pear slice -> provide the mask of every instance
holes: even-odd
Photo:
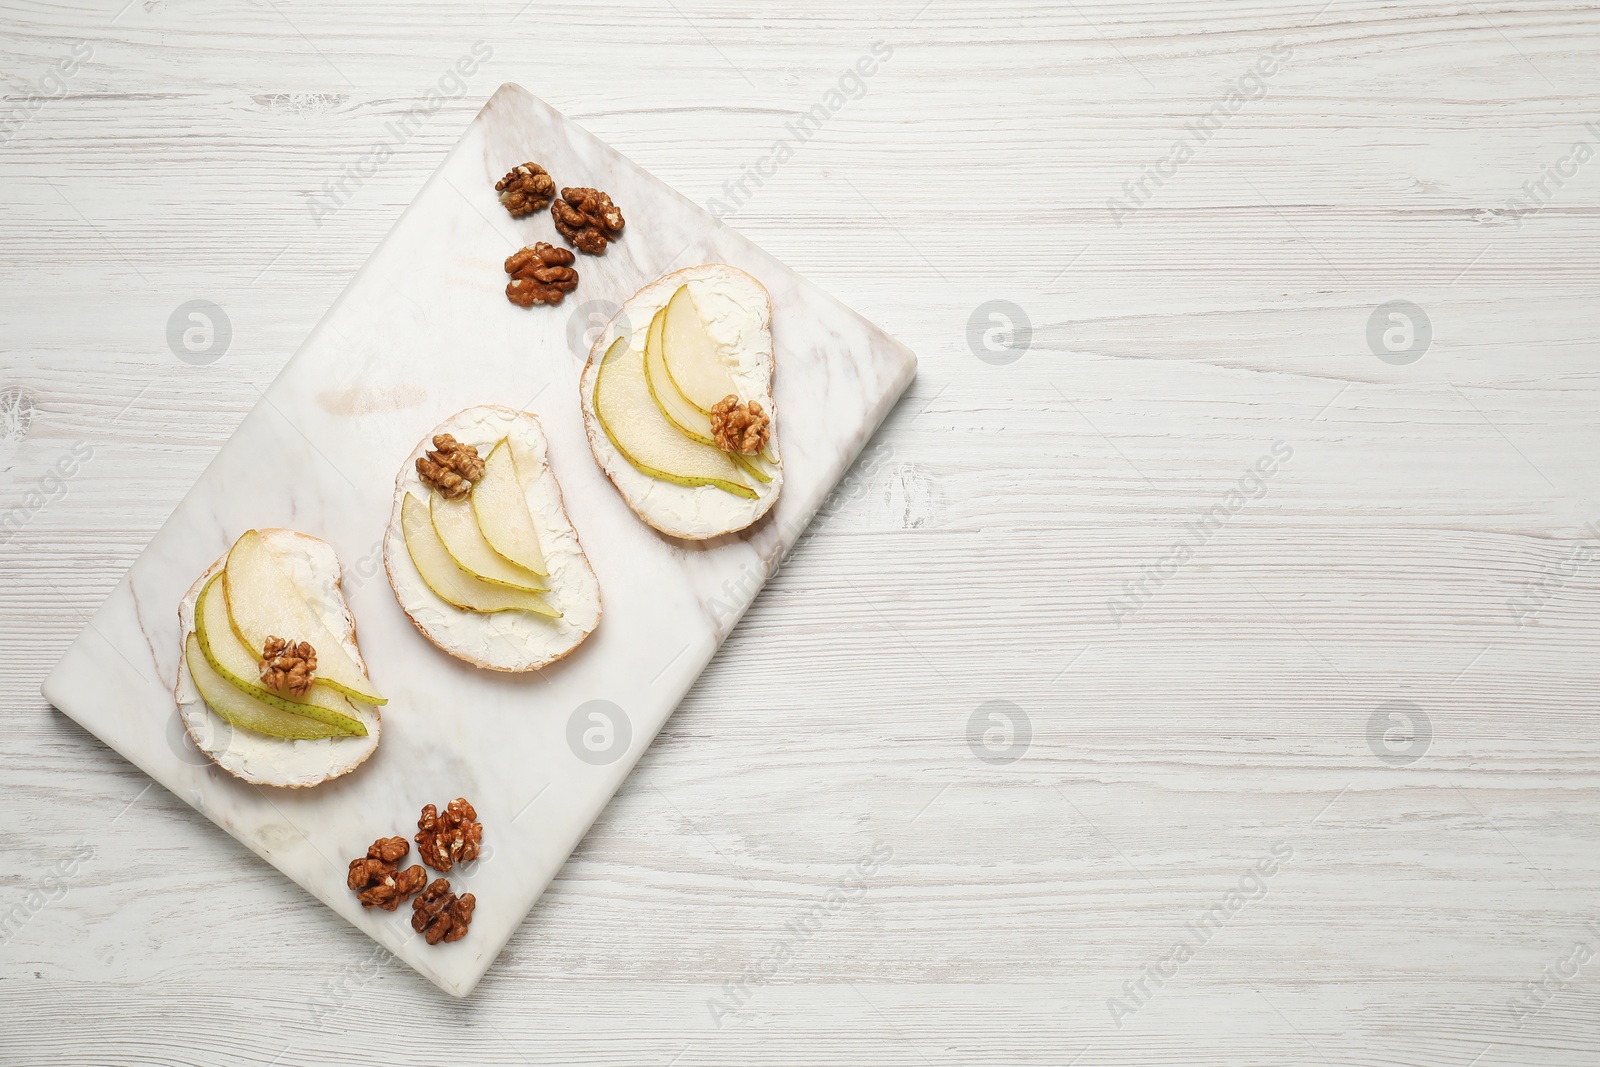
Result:
[[[512,562],[494,550],[483,535],[471,500],[464,497],[451,501],[435,490],[430,497],[430,512],[432,525],[453,561],[462,569],[487,583],[530,592],[544,592],[547,587],[538,575]]]
[[[258,531],[250,530],[240,537],[229,552],[222,577],[228,613],[234,629],[247,649],[262,648],[269,634],[311,643],[318,656],[317,681],[363,703],[381,705],[388,702],[373,686],[362,667],[348,654],[340,640],[323,624],[318,607],[309,602]]]
[[[482,613],[519,610],[559,619],[562,613],[552,608],[536,593],[482,581],[456,564],[436,531],[427,507],[413,494],[407,493],[402,506],[402,530],[408,552],[424,581],[434,594],[457,608]]]
[[[232,685],[212,668],[205,657],[196,633],[189,633],[186,643],[186,660],[192,678],[201,697],[214,713],[234,726],[281,739],[301,740],[348,736],[352,734],[330,723],[288,712],[250,696]]]
[[[644,358],[645,374],[651,395],[669,422],[690,439],[706,445],[715,445],[710,416],[686,399],[672,380],[665,362],[663,352],[663,334],[666,308],[662,308],[654,315],[647,331]]]
[[[516,467],[508,439],[503,439],[494,446],[485,462],[484,474],[474,485],[470,500],[483,539],[494,552],[538,577],[548,577],[549,571],[527,503],[520,471]]]
[[[635,354],[627,337],[619,337],[603,356],[596,378],[593,397],[596,416],[609,441],[631,465],[646,475],[687,487],[710,486],[738,496],[754,499],[758,494],[741,480],[740,468],[721,450],[688,438],[670,422],[652,397],[645,373],[643,353]]]
[[[345,696],[315,683],[302,698],[270,690],[252,680],[260,678],[260,662],[241,642],[228,623],[225,594],[219,573],[208,580],[195,605],[195,635],[204,658],[212,670],[245,695],[287,713],[305,716],[335,726],[339,733],[364,737],[367,732]]]
[[[762,465],[758,460],[763,457],[745,455],[741,453],[733,452],[729,453],[738,465],[749,475],[764,484],[772,482],[772,475],[766,472]]]
[[[717,347],[707,331],[687,285],[681,285],[665,307],[662,341],[664,363],[672,381],[684,398],[708,417],[715,405],[730,394],[737,394],[730,368],[719,356]]]

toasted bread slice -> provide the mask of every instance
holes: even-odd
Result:
[[[385,567],[398,601],[417,629],[442,651],[481,668],[509,672],[537,670],[566,656],[593,632],[602,613],[599,584],[566,513],[559,485],[548,463],[546,438],[535,416],[500,406],[479,406],[462,411],[430,431],[405,462],[396,481],[393,512],[384,547]],[[424,579],[406,543],[402,519],[407,495],[428,503],[432,493],[416,472],[416,460],[430,448],[434,435],[448,433],[486,458],[502,439],[508,442],[539,544],[545,591],[537,594],[559,617],[521,610],[472,611],[442,598]]]
[[[303,788],[315,786],[353,771],[375,751],[380,739],[381,715],[375,706],[349,701],[347,713],[365,725],[367,735],[293,740],[270,736],[230,725],[204,703],[191,675],[186,648],[188,636],[195,631],[196,602],[211,578],[222,570],[227,560],[226,554],[197,579],[179,606],[180,630],[183,635],[175,697],[187,733],[199,749],[225,771],[249,783],[286,788]],[[309,601],[317,606],[323,623],[355,663],[366,669],[357,643],[353,616],[340,591],[341,567],[332,546],[317,538],[287,529],[263,529],[259,534]]]
[[[701,541],[743,529],[760,519],[774,504],[782,487],[783,471],[777,431],[779,417],[771,396],[774,370],[770,297],[764,286],[748,273],[726,264],[708,264],[679,270],[650,283],[629,299],[597,338],[581,378],[580,393],[588,440],[597,461],[629,506],[648,524],[668,536]],[[644,348],[654,316],[686,285],[721,361],[727,366],[741,401],[759,400],[771,421],[771,441],[756,466],[767,480],[750,475],[741,478],[748,495],[730,492],[713,484],[684,485],[643,471],[625,455],[596,413],[596,389],[602,365],[615,340],[628,340],[630,358],[644,360]]]

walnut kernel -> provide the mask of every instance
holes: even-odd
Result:
[[[562,199],[552,202],[551,209],[555,226],[568,243],[586,254],[598,255],[604,253],[609,241],[617,239],[625,225],[622,214],[607,194],[590,187],[566,187],[561,190]]]
[[[545,208],[550,203],[555,191],[554,181],[542,167],[532,161],[516,166],[494,185],[501,203],[512,216],[523,216]]]
[[[438,434],[431,439],[435,449],[416,459],[416,468],[422,481],[448,498],[455,499],[470,493],[472,486],[483,474],[485,465],[474,446],[462,444],[449,434]]]
[[[753,455],[760,453],[770,440],[770,419],[759,402],[753,400],[742,405],[735,394],[730,394],[711,408],[711,422],[715,443],[719,449]]]
[[[475,907],[475,896],[469,892],[458,897],[451,891],[448,880],[441,878],[433,881],[412,901],[413,915],[411,923],[414,930],[422,934],[429,945],[460,940],[467,932]]]
[[[369,848],[365,857],[350,861],[347,885],[357,896],[364,907],[394,911],[400,903],[422,889],[428,879],[422,865],[415,864],[400,872],[395,864],[409,852],[409,845],[404,838],[396,836],[375,841]]]
[[[441,873],[450,871],[455,864],[472,861],[479,856],[483,832],[482,824],[476,821],[476,813],[472,805],[462,797],[449,803],[442,814],[431,803],[422,809],[415,838],[423,862]]]
[[[302,698],[310,689],[317,663],[315,649],[307,642],[296,642],[269,635],[264,644],[260,679],[268,688]]]
[[[545,242],[539,242],[533,246],[525,247],[508,257],[504,264],[505,271],[513,277],[506,287],[507,299],[525,308],[535,304],[560,304],[566,293],[576,288],[579,280],[578,273],[570,266],[575,260],[574,254],[566,249],[557,248]]]

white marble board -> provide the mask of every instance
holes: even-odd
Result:
[[[524,90],[509,84],[499,90],[43,683],[46,699],[443,989],[459,997],[472,990],[791,545],[916,373],[913,353]],[[771,291],[777,365],[774,390],[787,480],[774,511],[748,531],[707,542],[677,542],[656,534],[633,515],[593,461],[581,421],[577,389],[590,331],[621,301],[664,272],[703,262],[727,262],[754,274]],[[601,583],[604,613],[596,633],[567,659],[532,675],[504,675],[470,668],[429,646],[400,611],[381,567],[382,544],[396,471],[425,432],[459,409],[484,402],[519,407],[540,417],[570,516]],[[311,790],[250,787],[215,768],[181,733],[172,695],[180,651],[177,606],[189,584],[246,528],[286,526],[325,538],[337,550],[371,676],[389,698],[380,748],[356,773]],[[452,886],[479,899],[470,935],[455,944],[429,947],[409,929],[409,911],[364,911],[345,885],[346,864],[378,836],[412,835],[421,805],[469,797],[485,827],[485,856],[451,874]],[[558,239],[546,211],[514,220],[498,205],[492,182],[528,158],[543,164],[562,185],[592,185],[608,191],[629,219],[625,235],[602,257],[579,257],[580,288],[558,308],[518,308],[503,298],[503,258],[521,244]],[[590,709],[620,708],[612,751]],[[585,747],[568,743],[574,717],[582,728],[598,728]]]

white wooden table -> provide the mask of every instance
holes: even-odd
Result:
[[[0,1064],[313,1064],[391,1061],[490,1064],[1593,1064],[1600,1055],[1600,665],[1599,374],[1595,303],[1600,11],[1574,2],[1061,2],[618,0],[602,5],[244,2],[10,3],[0,33],[9,121],[0,126],[0,499],[5,757],[0,764]],[[899,336],[923,357],[921,377],[826,515],[766,591],[472,999],[456,1003],[428,985],[41,701],[37,683],[380,238],[489,92],[517,80]],[[182,337],[191,300],[218,304],[232,330]],[[476,44],[492,53],[469,77],[451,73]]]

